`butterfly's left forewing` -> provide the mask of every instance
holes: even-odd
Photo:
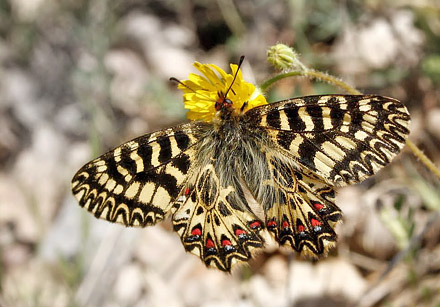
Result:
[[[72,190],[80,205],[92,213],[97,217],[129,226],[148,226],[164,219],[169,212],[172,205],[184,187],[193,167],[195,155],[194,145],[199,141],[200,135],[198,124],[191,123],[141,136],[120,146],[83,166],[76,174],[72,180]]]

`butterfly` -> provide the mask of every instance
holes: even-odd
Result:
[[[206,266],[229,272],[234,264],[249,261],[254,250],[264,246],[263,231],[269,231],[280,245],[288,245],[302,254],[312,256],[325,255],[335,244],[337,237],[334,229],[343,214],[335,203],[335,188],[360,182],[374,174],[390,162],[401,150],[409,133],[410,116],[405,106],[395,99],[376,95],[319,95],[294,98],[268,104],[252,85],[243,80],[238,65],[231,65],[232,74],[227,74],[217,66],[197,63],[196,67],[204,76],[191,74],[189,80],[180,82],[179,87],[184,90],[185,105],[189,110],[188,117],[194,121],[144,135],[121,145],[84,165],[72,179],[72,191],[81,206],[91,212],[95,217],[129,226],[146,227],[171,217],[174,229],[180,237],[185,250],[199,256]]]

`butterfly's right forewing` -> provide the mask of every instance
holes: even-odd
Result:
[[[272,104],[252,109],[245,114],[245,120],[251,123],[255,123],[272,140],[272,144],[287,156],[295,160],[303,167],[317,174],[330,184],[343,185],[357,183],[376,173],[380,169],[389,163],[401,150],[409,133],[409,113],[403,104],[392,98],[368,95],[327,95],[325,96],[310,96],[287,100]]]

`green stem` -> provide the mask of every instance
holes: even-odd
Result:
[[[346,91],[347,93],[355,95],[361,95],[362,93],[354,88],[343,81],[333,76],[326,73],[309,69],[305,69],[300,71],[293,71],[285,73],[280,74],[269,79],[264,82],[260,87],[263,92],[264,92],[271,86],[276,82],[285,78],[296,76],[305,76],[311,79],[315,79],[323,81],[334,85]],[[411,141],[407,138],[406,143],[407,145],[415,156],[434,174],[440,179],[440,171],[430,159]]]
[[[260,89],[264,92],[271,86],[276,82],[285,78],[296,76],[305,76],[314,79],[320,80],[334,85],[339,87],[343,89],[347,92],[351,94],[358,95],[363,94],[343,81],[335,77],[328,74],[322,72],[309,69],[304,70],[298,70],[280,74],[273,77],[267,80],[262,84],[260,85]]]
[[[316,79],[332,84],[341,88],[347,92],[348,93],[354,95],[361,95],[362,93],[345,82],[329,74],[318,71],[312,70],[308,70],[306,73],[307,76]]]
[[[277,75],[267,80],[259,86],[262,91],[262,92],[266,92],[266,90],[276,82],[288,77],[297,76],[305,76],[304,72],[302,71],[293,71],[291,72],[285,73]]]

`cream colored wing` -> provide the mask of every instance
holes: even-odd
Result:
[[[337,237],[334,228],[341,218],[341,212],[335,203],[335,193],[334,188],[323,181],[311,172],[298,171],[293,160],[288,160],[274,151],[267,154],[267,162],[271,178],[264,182],[263,191],[265,195],[264,206],[266,217],[266,227],[280,244],[289,244],[297,251],[308,256],[315,256],[326,255],[331,247],[335,245]]]
[[[245,113],[243,120],[250,126],[256,126],[271,139],[275,147],[288,156],[297,161],[299,165],[317,174],[330,184],[343,185],[360,182],[375,173],[390,162],[401,150],[409,133],[408,129],[410,117],[404,105],[395,99],[380,96],[362,95],[328,95],[324,96],[310,96],[287,100],[276,103],[255,108]]]
[[[183,189],[191,171],[195,156],[194,146],[201,136],[201,123],[191,123],[145,135],[128,142],[112,150],[83,166],[76,174],[72,180],[72,191],[80,205],[95,215],[95,217],[123,224],[127,226],[146,226],[151,225],[165,218],[174,202]]]
[[[180,196],[173,210],[173,222],[175,231],[179,234],[186,250],[200,257],[207,266],[214,267],[228,272],[235,263],[248,261],[251,257],[251,251],[255,248],[262,247],[264,242],[259,233],[265,225],[250,210],[239,184],[232,181],[220,180],[213,164],[208,164],[201,169],[195,181],[189,184],[186,189]]]

